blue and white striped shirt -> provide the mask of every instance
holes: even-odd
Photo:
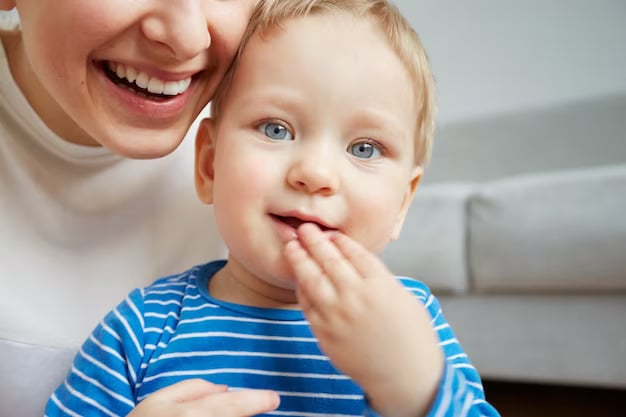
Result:
[[[82,346],[64,383],[53,394],[47,404],[46,416],[125,416],[142,400],[157,390],[185,379],[200,378],[235,389],[248,388],[271,389],[279,393],[281,400],[279,409],[266,415],[294,416],[352,416],[375,415],[368,407],[361,389],[348,377],[338,372],[318,347],[317,342],[301,311],[250,307],[217,300],[208,294],[208,281],[226,262],[215,261],[191,269],[180,275],[162,278],[147,288],[135,290],[105,317]],[[485,400],[480,377],[461,347],[443,316],[438,302],[423,283],[407,278],[397,278],[426,306],[446,357],[446,364],[436,399],[429,416],[499,416]]]

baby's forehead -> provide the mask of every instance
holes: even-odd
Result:
[[[324,26],[299,24],[282,28],[269,36],[257,36],[251,39],[232,77],[228,99],[230,116],[237,112],[245,112],[255,106],[278,110],[272,117],[283,114],[286,119],[292,118],[300,125],[307,125],[307,121],[314,120],[316,124],[328,122],[328,126],[345,128],[348,137],[354,131],[384,131],[386,135],[391,129],[399,137],[406,137],[405,132],[413,130],[416,105],[411,89],[405,86],[410,83],[408,74],[399,59],[380,36],[371,33],[368,25],[362,25],[357,28],[347,25],[316,36],[309,36]],[[263,113],[255,109],[254,114]]]
[[[409,77],[402,92],[397,94],[410,95],[414,104],[409,107],[415,108],[414,121],[420,146],[426,145],[425,155],[429,154],[429,144],[432,139],[432,129],[435,111],[433,97],[433,83],[427,56],[416,33],[396,9],[388,3],[364,0],[347,0],[339,2],[344,6],[328,9],[324,6],[301,14],[286,13],[270,16],[263,19],[252,20],[244,37],[238,54],[225,84],[230,84],[234,73],[238,71],[242,58],[263,43],[272,43],[282,35],[289,36],[292,30],[298,27],[296,20],[314,18],[328,18],[332,21],[335,15],[342,14],[360,22],[368,22],[370,31],[379,34],[385,45],[399,60]],[[289,57],[274,57],[268,56],[264,59],[282,59],[289,66]],[[358,5],[353,9],[341,9],[348,3]],[[329,3],[311,0],[305,2],[317,5]],[[328,31],[336,30],[331,24],[322,29]],[[278,0],[272,3],[276,5],[291,3]],[[375,3],[381,7],[375,8],[371,5]],[[303,3],[296,0],[292,4]]]

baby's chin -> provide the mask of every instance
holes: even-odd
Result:
[[[280,277],[264,278],[264,282],[271,288],[272,295],[269,297],[277,302],[277,307],[290,307],[297,308],[297,304],[298,304],[295,290],[296,284],[294,279],[290,276],[286,277],[281,275]]]
[[[274,287],[279,291],[286,291],[295,292],[296,286],[297,285],[293,274],[291,270],[287,264],[286,260],[280,263],[284,265],[279,268],[279,270],[274,273],[272,277],[268,277],[264,279],[266,283]]]

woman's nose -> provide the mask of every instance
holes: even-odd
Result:
[[[165,51],[165,53],[180,61],[191,59],[209,48],[211,44],[211,36],[209,30],[207,2],[203,0],[155,0],[154,11],[146,16],[141,23],[141,30],[147,40]]]

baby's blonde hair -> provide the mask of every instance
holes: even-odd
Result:
[[[289,19],[303,17],[307,15],[338,11],[346,12],[358,17],[371,18],[380,26],[390,45],[406,68],[412,81],[418,110],[416,121],[416,152],[415,159],[417,165],[426,165],[431,154],[436,113],[434,80],[430,68],[429,60],[418,35],[394,4],[386,0],[259,0],[252,14],[237,55],[223,82],[218,89],[211,104],[213,118],[219,119],[224,99],[241,53],[253,35],[257,33],[261,36],[276,28],[280,28],[282,22]]]

